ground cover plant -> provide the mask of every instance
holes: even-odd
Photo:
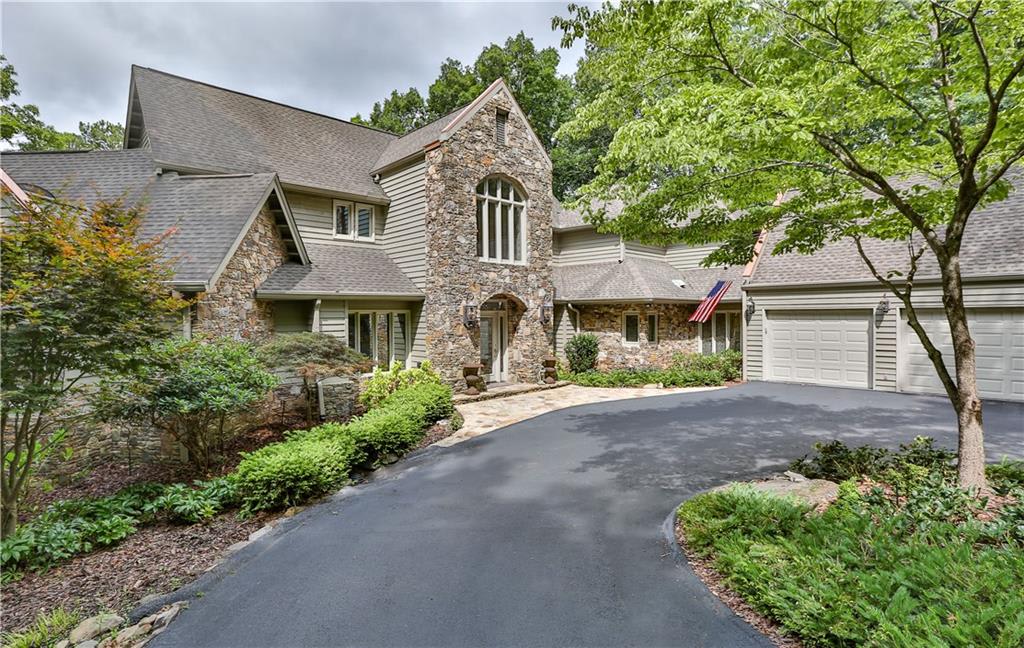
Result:
[[[785,631],[812,646],[1020,646],[1024,640],[1024,514],[1024,462],[1008,460],[989,466],[987,477],[995,492],[983,494],[958,487],[954,453],[935,447],[930,439],[920,438],[893,451],[871,447],[849,448],[838,442],[818,445],[818,455],[793,462],[810,476],[841,480],[838,499],[821,514],[798,501],[771,495],[744,485],[697,496],[679,507],[679,531],[688,549],[711,563],[727,584],[758,612],[778,622]]]
[[[423,361],[419,367],[405,368],[403,363],[396,361],[387,370],[376,366],[370,379],[363,383],[359,397],[359,401],[364,407],[371,408],[377,407],[394,392],[405,387],[422,383],[440,383],[440,377],[433,370],[430,361]]]
[[[729,350],[720,353],[704,355],[698,354],[678,354],[674,357],[672,365],[666,369],[654,368],[635,369],[591,370],[576,373],[571,372],[564,377],[577,385],[596,387],[637,387],[650,384],[660,384],[665,387],[717,386],[738,379],[742,376],[742,356],[738,351]]]

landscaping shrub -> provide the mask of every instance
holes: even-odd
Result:
[[[573,336],[566,345],[565,353],[569,364],[570,372],[575,374],[592,371],[595,367],[599,351],[598,339],[594,334],[582,333]]]
[[[738,351],[731,349],[711,354],[676,354],[673,359],[673,368],[684,373],[703,372],[715,372],[719,374],[723,381],[734,381],[742,378],[742,354]]]
[[[377,407],[392,394],[400,389],[423,383],[441,383],[440,378],[432,369],[431,363],[427,361],[422,362],[420,367],[405,369],[402,363],[396,361],[389,369],[374,368],[372,377],[362,385],[359,402],[369,409]]]
[[[925,637],[935,645],[1018,646],[1024,641],[1024,552],[1004,509],[1001,519],[984,523],[971,516],[970,496],[934,475],[927,483],[912,490],[906,505],[880,494],[860,496],[855,486],[841,488],[841,501],[820,515],[809,514],[806,506],[742,486],[699,496],[681,505],[678,514],[688,546],[699,555],[710,558],[728,585],[760,612],[775,619],[809,646],[918,646]]]
[[[377,407],[346,424],[329,423],[309,430],[292,433],[286,441],[268,446],[245,456],[234,476],[244,514],[291,506],[328,492],[342,485],[347,479],[352,467],[365,463],[377,464],[388,455],[400,455],[418,442],[431,424],[452,414],[451,388],[438,382],[421,382],[400,389],[381,401]]]
[[[230,419],[263,398],[276,385],[277,379],[265,370],[251,345],[224,338],[211,341],[176,339],[156,343],[151,347],[148,365],[139,375],[106,377],[101,383],[93,407],[106,420],[120,420],[139,425],[153,425],[170,434],[188,450],[190,460],[200,471],[209,471],[213,454],[222,449],[230,429]]]
[[[592,371],[571,375],[566,378],[577,385],[597,387],[637,387],[649,384],[660,384],[666,387],[716,386],[723,384],[723,377],[718,371],[703,369],[684,370],[676,368],[664,369],[621,369],[605,371]]]
[[[825,479],[838,482],[864,476],[899,486],[908,481],[918,481],[927,474],[939,472],[945,479],[955,475],[955,452],[935,447],[933,438],[917,437],[911,443],[900,445],[898,451],[891,451],[884,448],[869,446],[851,448],[837,440],[813,445],[817,454],[807,455],[790,463],[790,469],[812,479]]]

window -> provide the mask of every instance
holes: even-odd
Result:
[[[524,197],[512,182],[499,178],[487,178],[477,185],[476,194],[477,256],[486,261],[504,263],[523,263],[525,259],[525,209],[526,205]]]
[[[635,313],[628,313],[623,316],[623,338],[625,343],[630,344],[639,344],[640,315]]]
[[[647,317],[647,341],[652,344],[656,344],[658,341],[658,314],[649,314]]]
[[[699,331],[701,342],[701,354],[709,354],[720,352],[740,344],[741,321],[739,313],[731,312],[717,312],[710,321],[699,325]]]
[[[374,209],[373,205],[356,204],[335,200],[334,204],[334,233],[336,238],[346,238],[358,240],[374,240]]]
[[[502,145],[506,144],[506,132],[508,112],[500,109],[496,111],[496,128],[495,135],[497,144]]]
[[[347,318],[348,326],[347,337],[349,347],[373,359],[377,365],[386,367],[397,361],[407,366],[409,350],[411,346],[409,319],[409,313],[404,311],[356,312],[350,311]]]
[[[352,233],[352,204],[336,200],[333,204],[334,206],[334,232],[336,237],[351,237]]]

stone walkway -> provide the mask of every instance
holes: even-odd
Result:
[[[722,389],[722,387],[672,388],[604,388],[570,385],[562,387],[501,398],[467,403],[456,405],[465,420],[463,427],[456,433],[439,441],[435,445],[447,447],[494,430],[559,409],[583,404]]]

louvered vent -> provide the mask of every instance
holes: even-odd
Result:
[[[498,110],[496,114],[496,143],[503,146],[506,142],[506,129],[508,114],[506,111]]]

